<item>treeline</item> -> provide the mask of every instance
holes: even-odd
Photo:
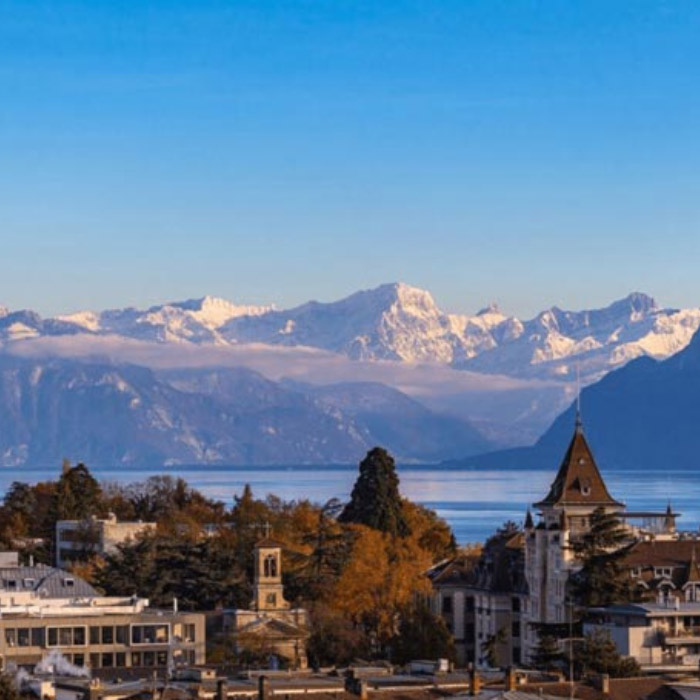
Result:
[[[309,655],[312,663],[340,663],[359,657],[388,656],[398,662],[422,656],[453,656],[451,637],[441,618],[433,616],[425,602],[432,589],[424,573],[430,565],[455,553],[456,546],[450,527],[430,510],[400,497],[394,461],[384,449],[374,448],[363,461],[348,505],[333,500],[321,505],[308,500],[286,502],[274,496],[259,499],[247,485],[230,505],[208,498],[177,477],[157,476],[135,484],[98,483],[84,465],[65,466],[59,480],[29,485],[17,482],[10,487],[0,508],[0,543],[7,548],[21,545],[39,561],[51,562],[55,525],[57,519],[87,519],[113,513],[121,520],[155,521],[158,527],[120,546],[116,555],[103,557],[93,554],[74,564],[74,571],[108,595],[141,595],[157,606],[170,606],[176,597],[181,609],[212,610],[223,607],[248,607],[252,598],[253,546],[269,526],[282,545],[285,594],[291,603],[309,608],[312,622]],[[222,642],[212,660],[234,662],[233,651]]]

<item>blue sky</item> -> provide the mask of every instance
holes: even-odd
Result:
[[[299,303],[311,297],[328,300],[387,281],[401,280],[431,289],[444,309],[467,312],[495,299],[507,310],[525,316],[551,304],[575,308],[600,304],[639,288],[669,305],[700,305],[700,5],[696,1],[394,0],[222,1],[0,2],[0,302],[15,308],[32,307],[44,313],[157,302],[211,293],[243,302]]]

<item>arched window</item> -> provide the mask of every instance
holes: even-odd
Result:
[[[270,554],[265,557],[263,566],[264,576],[272,578],[277,576],[277,558],[274,554]]]

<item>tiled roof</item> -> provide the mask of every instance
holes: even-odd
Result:
[[[0,568],[0,593],[33,591],[41,594],[48,598],[67,598],[90,597],[98,596],[97,592],[92,586],[82,579],[63,570],[44,565],[20,566]]]
[[[614,679],[609,680],[609,694],[605,694],[593,687],[579,683],[575,684],[575,698],[584,700],[681,700],[681,696],[669,687],[664,679],[657,677],[638,677],[640,678]],[[570,683],[563,682],[561,683],[541,683],[519,686],[519,690],[531,693],[537,693],[541,692],[546,695],[568,698],[570,694]]]
[[[541,501],[535,504],[536,507],[563,505],[617,506],[622,508],[623,504],[613,499],[607,489],[584,435],[581,425],[577,423],[576,429],[561,465],[546,497]]]

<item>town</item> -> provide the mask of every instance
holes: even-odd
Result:
[[[466,694],[490,698],[515,692],[540,696],[644,698],[663,691],[670,697],[694,698],[700,690],[700,568],[697,533],[680,532],[671,503],[656,512],[633,512],[609,492],[577,413],[572,439],[546,494],[523,514],[522,524],[507,522],[481,546],[457,547],[449,526],[428,509],[401,498],[395,461],[382,447],[371,450],[363,461],[349,503],[284,502],[271,495],[259,501],[247,486],[230,507],[204,497],[180,479],[164,476],[125,486],[98,483],[85,465],[65,462],[58,480],[30,485],[15,481],[0,508],[0,654],[6,687],[42,697],[161,697],[166,691],[190,697],[261,697],[296,694]]]

